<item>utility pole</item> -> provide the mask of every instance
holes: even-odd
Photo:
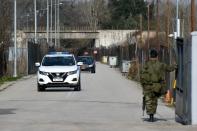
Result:
[[[142,18],[142,14],[140,14],[140,31],[142,34],[143,27],[143,25],[142,20],[143,22]],[[142,36],[141,35],[141,37],[142,37]]]
[[[169,4],[169,0],[167,0],[166,11],[166,43],[169,50],[170,50],[171,46],[170,48],[169,41],[169,36],[168,36],[170,32],[170,13]]]
[[[180,25],[179,12],[179,0],[176,0],[176,38],[179,37],[180,37]]]
[[[57,45],[57,0],[55,0],[55,48]]]
[[[52,25],[53,21],[52,17],[53,13],[53,1],[51,0],[51,24],[50,22],[51,26],[51,29],[50,34],[51,32],[50,36],[51,34],[51,46],[54,46],[52,45],[53,41],[53,35],[52,37],[53,33],[53,23]]]
[[[37,13],[36,0],[34,0],[34,11],[35,15],[34,13],[35,19],[35,45],[37,42]]]
[[[195,0],[191,0],[191,32],[195,31],[195,20],[196,22],[195,17]]]
[[[13,77],[17,77],[17,51],[16,47],[17,49],[16,43],[17,45],[17,35],[16,37],[17,30],[16,32],[17,28],[16,25],[17,27],[17,20],[16,22],[17,16],[16,18],[17,12],[16,7],[17,9],[16,4],[16,0],[14,0],[14,70]]]
[[[49,42],[49,0],[47,0],[47,45]]]
[[[156,3],[156,7],[157,17],[157,21],[156,34],[156,44],[158,45],[157,49],[159,52],[160,48],[159,37],[159,24],[160,26],[159,21],[159,0],[157,0]]]
[[[150,47],[149,40],[150,35],[149,37],[150,31],[150,4],[148,4],[148,32],[147,36],[148,40],[148,51],[149,49],[149,45]]]
[[[57,15],[57,26],[58,38],[57,36],[58,40],[57,45],[59,49],[60,45],[60,3],[61,5],[60,0],[58,0],[58,4]]]

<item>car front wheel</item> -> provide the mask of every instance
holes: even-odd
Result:
[[[45,91],[45,87],[38,84],[37,85],[37,91]]]
[[[74,91],[81,91],[81,84],[80,79],[78,84],[74,89]]]

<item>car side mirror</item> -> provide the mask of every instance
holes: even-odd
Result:
[[[40,63],[38,62],[36,62],[35,65],[36,67],[40,67]]]
[[[78,62],[77,64],[78,66],[82,66],[83,64],[83,62]]]

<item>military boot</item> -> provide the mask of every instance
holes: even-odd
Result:
[[[154,122],[154,115],[152,114],[150,114],[149,122]]]

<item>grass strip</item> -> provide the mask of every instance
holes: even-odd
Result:
[[[21,76],[15,77],[11,77],[3,76],[5,77],[0,77],[0,85],[5,84],[3,83],[7,82],[15,81],[21,78]]]

